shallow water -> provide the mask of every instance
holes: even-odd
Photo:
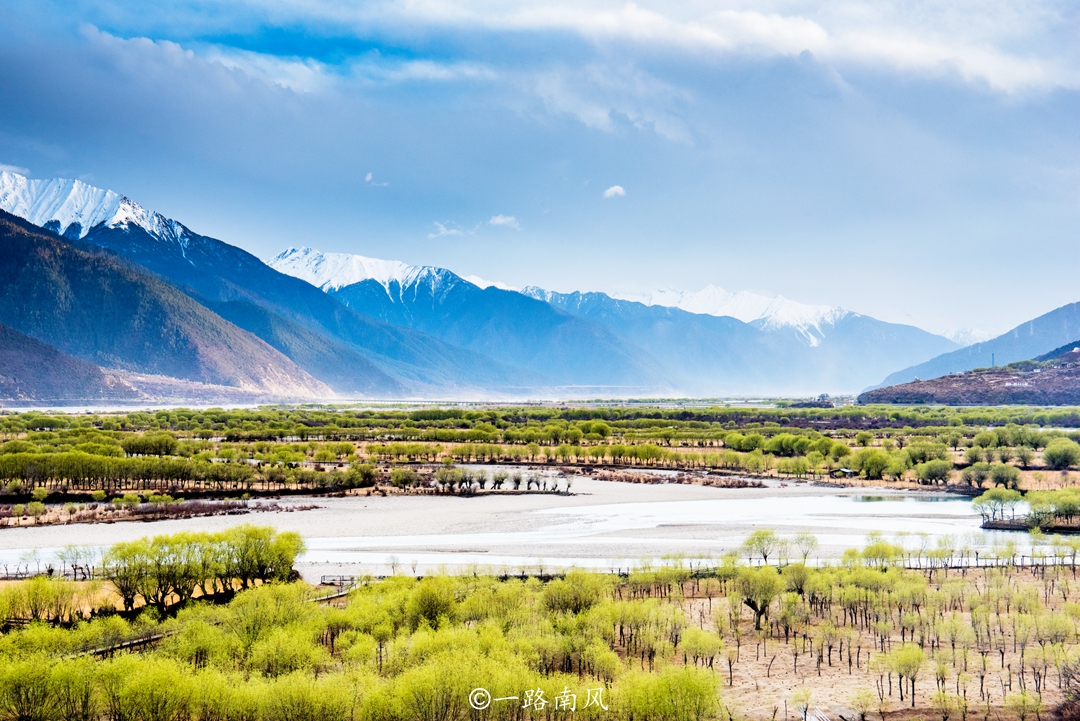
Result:
[[[626,484],[574,478],[572,495],[515,495],[468,498],[421,496],[322,498],[294,498],[282,503],[319,504],[319,509],[292,513],[272,513],[159,522],[61,526],[0,530],[0,565],[16,566],[34,552],[46,562],[68,544],[103,548],[118,541],[182,530],[219,530],[243,523],[265,524],[302,533],[308,548],[299,565],[308,578],[337,573],[386,573],[394,566],[400,572],[476,566],[515,572],[523,568],[570,566],[625,569],[646,560],[674,556],[715,558],[737,548],[753,529],[770,528],[787,537],[801,531],[813,532],[821,542],[817,555],[826,559],[863,544],[868,533],[877,532],[909,548],[934,548],[939,537],[952,536],[956,545],[988,546],[995,537],[1024,540],[1016,534],[983,534],[969,499],[942,494],[916,494],[813,487],[806,484],[776,484],[764,489],[720,489],[697,486]]]

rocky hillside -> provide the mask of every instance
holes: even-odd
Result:
[[[908,404],[918,403],[954,405],[1080,405],[1080,341],[1076,341],[1031,360],[1014,362],[1002,367],[976,369],[928,380],[917,379],[912,382],[875,389],[861,394],[858,399],[860,404],[879,403]]]

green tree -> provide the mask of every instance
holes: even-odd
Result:
[[[889,655],[889,661],[893,670],[902,680],[906,680],[909,686],[911,707],[915,707],[916,681],[919,673],[927,661],[923,649],[913,643],[908,643],[893,651]],[[903,701],[903,689],[901,685],[901,701]]]
[[[743,543],[743,548],[749,558],[761,557],[763,563],[768,564],[769,556],[780,550],[783,541],[772,529],[759,529],[752,532]]]
[[[1080,461],[1080,445],[1068,439],[1059,438],[1050,442],[1043,451],[1043,462],[1049,468],[1055,470],[1063,470],[1076,466]]]
[[[760,631],[762,620],[767,617],[770,605],[777,595],[782,589],[783,583],[779,574],[775,568],[771,566],[740,568],[735,580],[735,591],[742,603],[753,611],[754,617],[755,629]]]
[[[916,474],[920,481],[924,481],[930,483],[947,483],[948,480],[952,473],[953,465],[951,461],[934,459],[920,464],[916,468]]]

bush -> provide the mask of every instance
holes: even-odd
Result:
[[[1001,486],[1012,489],[1016,489],[1019,487],[1020,471],[1015,467],[1003,464],[995,464],[990,467],[990,477],[994,487]]]
[[[889,455],[879,449],[865,448],[856,452],[853,456],[852,462],[856,470],[860,470],[867,479],[880,479],[889,465],[890,461]]]
[[[415,485],[419,482],[419,477],[417,473],[411,469],[398,467],[392,470],[390,476],[390,481],[392,485],[398,488],[403,488]]]
[[[406,604],[406,614],[410,627],[415,630],[423,621],[436,630],[442,624],[453,620],[457,606],[452,582],[447,577],[427,577],[420,582],[410,596]]]
[[[950,461],[935,459],[916,465],[916,474],[920,481],[926,481],[932,483],[947,482],[952,473],[953,465]]]
[[[1080,445],[1068,439],[1060,438],[1049,443],[1043,453],[1044,464],[1049,468],[1055,470],[1063,470],[1077,465],[1080,461]]]

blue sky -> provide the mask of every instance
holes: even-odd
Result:
[[[329,0],[249,0],[233,3],[7,0],[0,8],[0,162],[38,177],[78,177],[123,193],[194,228],[267,257],[292,244],[435,265],[520,286],[634,292],[668,287],[694,291],[710,283],[822,303],[937,329],[966,326],[998,331],[1080,297],[1074,278],[1080,262],[1080,13],[1071,2],[712,1],[664,2],[429,0],[336,3]],[[626,194],[603,195],[617,184]]]

